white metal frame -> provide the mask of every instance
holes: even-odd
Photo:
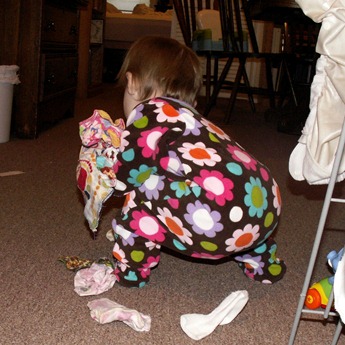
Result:
[[[330,316],[340,316],[335,312],[330,312],[331,307],[333,300],[333,289],[327,305],[324,311],[318,310],[313,310],[305,309],[304,306],[307,292],[309,288],[311,279],[318,253],[330,206],[332,202],[341,203],[345,203],[345,199],[333,198],[333,192],[342,159],[345,149],[345,121],[344,121],[342,130],[337,149],[329,183],[327,189],[320,217],[316,235],[309,263],[306,274],[304,283],[300,297],[288,345],[293,345],[297,332],[302,313],[317,314],[323,315],[325,320]],[[337,345],[344,323],[339,319],[331,345]]]

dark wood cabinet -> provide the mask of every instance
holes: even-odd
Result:
[[[80,19],[79,52],[78,77],[77,98],[86,98],[103,91],[102,90],[103,74],[103,63],[104,47],[103,43],[104,31],[104,27],[106,15],[106,0],[90,0],[87,7],[80,11]]]
[[[73,116],[75,101],[75,97],[86,98],[102,90],[103,60],[103,34],[106,10],[106,0],[0,0],[1,9],[0,14],[0,65],[18,65],[20,69],[19,74],[20,84],[15,86],[12,120],[12,126],[16,136],[24,138],[36,138],[40,131],[62,119]]]
[[[49,45],[52,45],[53,49],[57,48],[57,44],[59,44],[69,48],[75,49],[78,42],[78,17],[77,13],[76,8],[72,7],[69,8],[61,2],[60,7],[54,2],[51,3],[47,2],[43,9],[42,36],[43,47],[49,47]]]
[[[21,83],[16,87],[13,120],[16,136],[24,138],[35,138],[41,130],[54,124],[58,121],[67,117],[73,116],[78,76],[79,11],[88,4],[88,0],[23,0],[19,2],[18,41],[18,46],[14,63],[20,67],[19,77]]]

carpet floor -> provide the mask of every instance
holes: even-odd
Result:
[[[210,115],[210,119],[221,124],[222,128],[257,158],[269,167],[281,188],[283,207],[281,219],[275,238],[278,244],[278,256],[286,261],[288,269],[283,280],[271,286],[253,282],[246,278],[235,263],[212,264],[208,263],[194,263],[163,252],[159,267],[152,272],[150,284],[142,289],[127,289],[116,285],[100,296],[81,297],[74,292],[74,274],[58,261],[59,256],[74,255],[95,260],[101,257],[111,256],[112,244],[105,235],[110,228],[113,215],[121,204],[115,199],[110,199],[104,207],[97,240],[92,239],[83,215],[83,201],[76,186],[75,173],[81,143],[78,132],[78,122],[92,115],[93,109],[104,109],[114,118],[122,116],[122,94],[115,84],[106,84],[103,93],[86,100],[77,100],[74,118],[67,119],[44,131],[34,140],[25,140],[12,137],[9,142],[0,144],[0,172],[20,171],[24,174],[0,177],[0,311],[0,343],[4,345],[16,344],[35,345],[113,344],[120,345],[135,344],[146,345],[187,345],[196,343],[183,332],[180,326],[180,316],[187,313],[209,314],[232,291],[248,290],[249,300],[245,308],[230,324],[217,327],[213,333],[197,342],[201,345],[287,344],[290,334],[306,272],[327,186],[311,186],[304,182],[293,181],[288,172],[288,157],[297,143],[298,136],[277,132],[276,119],[265,120],[264,108],[252,114],[246,101],[238,101],[229,125],[222,124],[225,104],[220,101]],[[102,325],[91,319],[87,303],[102,296],[151,316],[152,323],[150,332],[137,332],[120,321]],[[312,280],[318,280],[331,274],[326,261],[327,252],[340,249],[345,244],[343,205],[331,207]],[[302,317],[295,342],[296,345],[323,345],[331,343],[337,320],[323,321],[321,317],[308,315]],[[338,197],[344,195],[344,183],[338,183],[335,191]],[[343,332],[338,344],[345,344],[345,336]],[[204,103],[200,100],[200,110]]]

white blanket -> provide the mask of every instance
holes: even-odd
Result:
[[[345,89],[344,85],[345,75],[345,50],[343,46],[345,39],[345,0],[296,0],[306,15],[316,22],[322,22],[316,48],[317,52],[321,55],[317,63],[316,73],[311,86],[310,113],[297,145],[290,156],[289,169],[291,176],[296,180],[305,180],[310,184],[327,184],[330,177],[342,127],[345,117]],[[342,161],[337,179],[337,182],[345,179],[345,160]]]

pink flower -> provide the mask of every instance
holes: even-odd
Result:
[[[138,146],[142,148],[142,155],[146,158],[152,157],[155,158],[155,156],[159,151],[158,143],[163,134],[169,129],[167,128],[163,128],[159,126],[151,130],[144,131],[141,133],[141,137],[137,141]]]
[[[165,239],[165,235],[166,231],[158,222],[156,218],[151,216],[143,210],[139,211],[134,211],[132,215],[134,219],[130,223],[130,227],[134,230],[136,235],[140,236],[155,242],[163,242]]]
[[[152,256],[148,257],[147,262],[148,263],[143,264],[143,268],[139,268],[138,270],[139,270],[142,277],[143,278],[147,278],[150,274],[151,269],[158,265],[158,264],[160,260],[160,256],[159,254],[156,258]]]
[[[243,149],[242,149],[238,146],[228,144],[227,148],[228,150],[231,154],[233,159],[238,162],[242,163],[246,168],[246,169],[256,171],[257,169],[256,164],[257,166],[257,161],[248,153]]]
[[[233,182],[229,179],[224,177],[224,176],[221,172],[214,170],[215,171],[201,170],[200,173],[200,177],[198,176],[195,177],[194,180],[199,186],[207,191],[206,197],[211,200],[215,200],[216,203],[221,206],[225,205],[226,200],[230,201],[233,200],[233,195],[232,190],[234,186]]]

